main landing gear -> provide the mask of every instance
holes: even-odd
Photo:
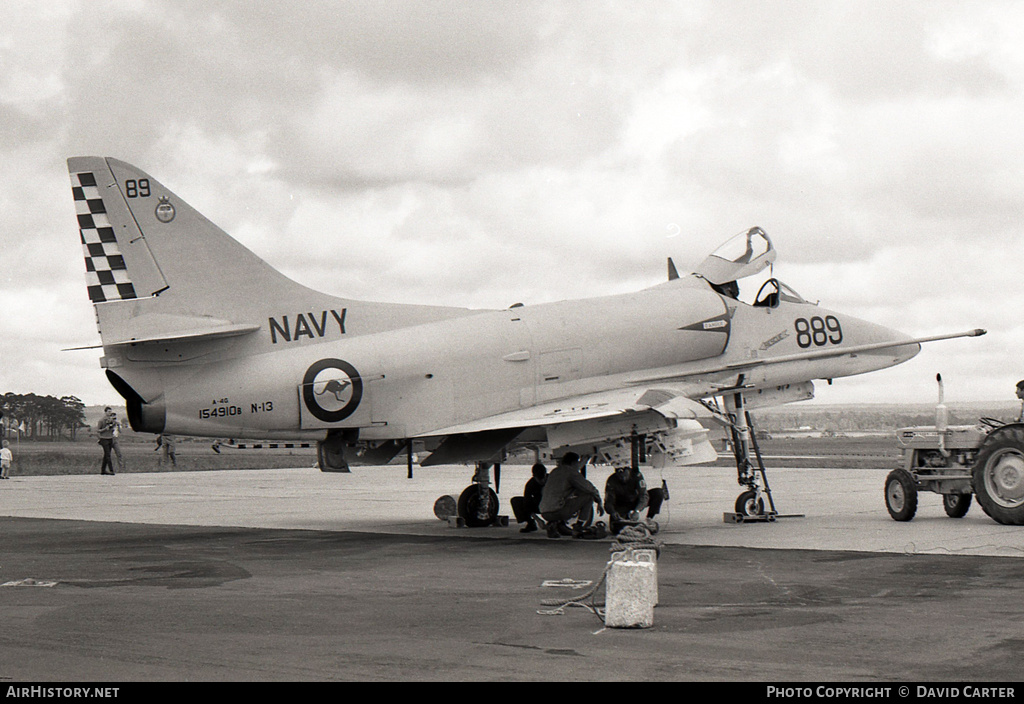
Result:
[[[477,461],[472,483],[460,494],[457,504],[457,514],[467,527],[500,526],[508,526],[508,517],[499,515],[499,501],[496,491],[490,487],[490,470],[493,465],[495,480],[495,487],[500,487],[500,463],[494,463]]]
[[[317,443],[318,466],[322,472],[351,472],[345,456],[345,449],[347,444],[354,441],[358,436],[358,431],[354,432],[350,430],[335,430],[331,429],[325,439]]]

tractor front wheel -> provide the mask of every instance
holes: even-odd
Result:
[[[894,520],[903,522],[912,520],[917,512],[918,498],[914,477],[906,470],[901,468],[894,470],[888,474],[885,483],[885,499],[886,507],[890,515]]]

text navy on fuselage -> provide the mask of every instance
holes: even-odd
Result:
[[[345,321],[347,313],[347,308],[342,308],[340,312],[334,309],[321,311],[319,318],[313,313],[298,313],[294,318],[294,327],[291,326],[288,314],[280,316],[280,321],[274,317],[268,318],[271,341],[274,345],[281,339],[285,342],[294,342],[305,336],[311,339],[322,338],[330,332],[333,332],[333,326],[329,325],[328,312],[337,324],[340,334],[345,335]]]

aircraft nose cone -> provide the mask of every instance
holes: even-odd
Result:
[[[921,351],[921,345],[916,339],[900,331],[880,325],[844,315],[841,319],[842,326],[843,344],[856,349],[846,363],[845,375],[858,374],[882,369],[900,364],[912,358]]]
[[[907,340],[907,344],[896,347],[890,348],[886,350],[894,359],[894,364],[899,364],[908,360],[915,356],[921,351],[922,347],[920,343],[914,340],[912,336],[898,330],[875,324],[869,324],[869,328],[874,328],[870,331],[869,336],[875,337],[880,341],[891,341],[897,343],[903,340]]]
[[[902,363],[916,356],[922,349],[921,344],[915,342],[896,348],[897,363]]]

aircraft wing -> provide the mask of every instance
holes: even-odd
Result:
[[[425,433],[419,437],[430,437],[467,434],[487,431],[555,425],[652,410],[667,418],[687,418],[708,417],[712,414],[701,404],[688,396],[697,393],[697,387],[680,383],[669,384],[665,383],[642,389],[630,387],[577,396],[541,404]]]
[[[983,335],[986,331],[978,329],[968,332],[868,344],[708,366],[698,366],[680,372],[629,380],[623,388],[571,397],[541,404],[423,433],[416,437],[433,437],[562,424],[652,410],[668,418],[687,418],[710,417],[711,413],[696,399],[713,394],[718,388],[705,380],[710,375],[796,361],[815,360],[901,347],[932,341],[962,337]]]
[[[692,422],[699,418],[711,418],[714,414],[697,399],[720,394],[724,389],[714,376],[790,362],[810,361],[917,345],[923,342],[984,334],[983,329],[964,333],[863,344],[829,350],[813,351],[767,358],[736,361],[714,365],[696,365],[663,375],[627,380],[621,388],[570,397],[422,433],[419,438],[444,437],[444,442],[423,464],[439,464],[464,460],[471,456],[484,456],[497,453],[529,428],[548,428],[549,441],[553,432],[568,445],[573,437],[582,437],[595,426],[587,422],[620,417],[629,425],[635,421],[642,423],[641,416],[652,412],[664,418]]]

